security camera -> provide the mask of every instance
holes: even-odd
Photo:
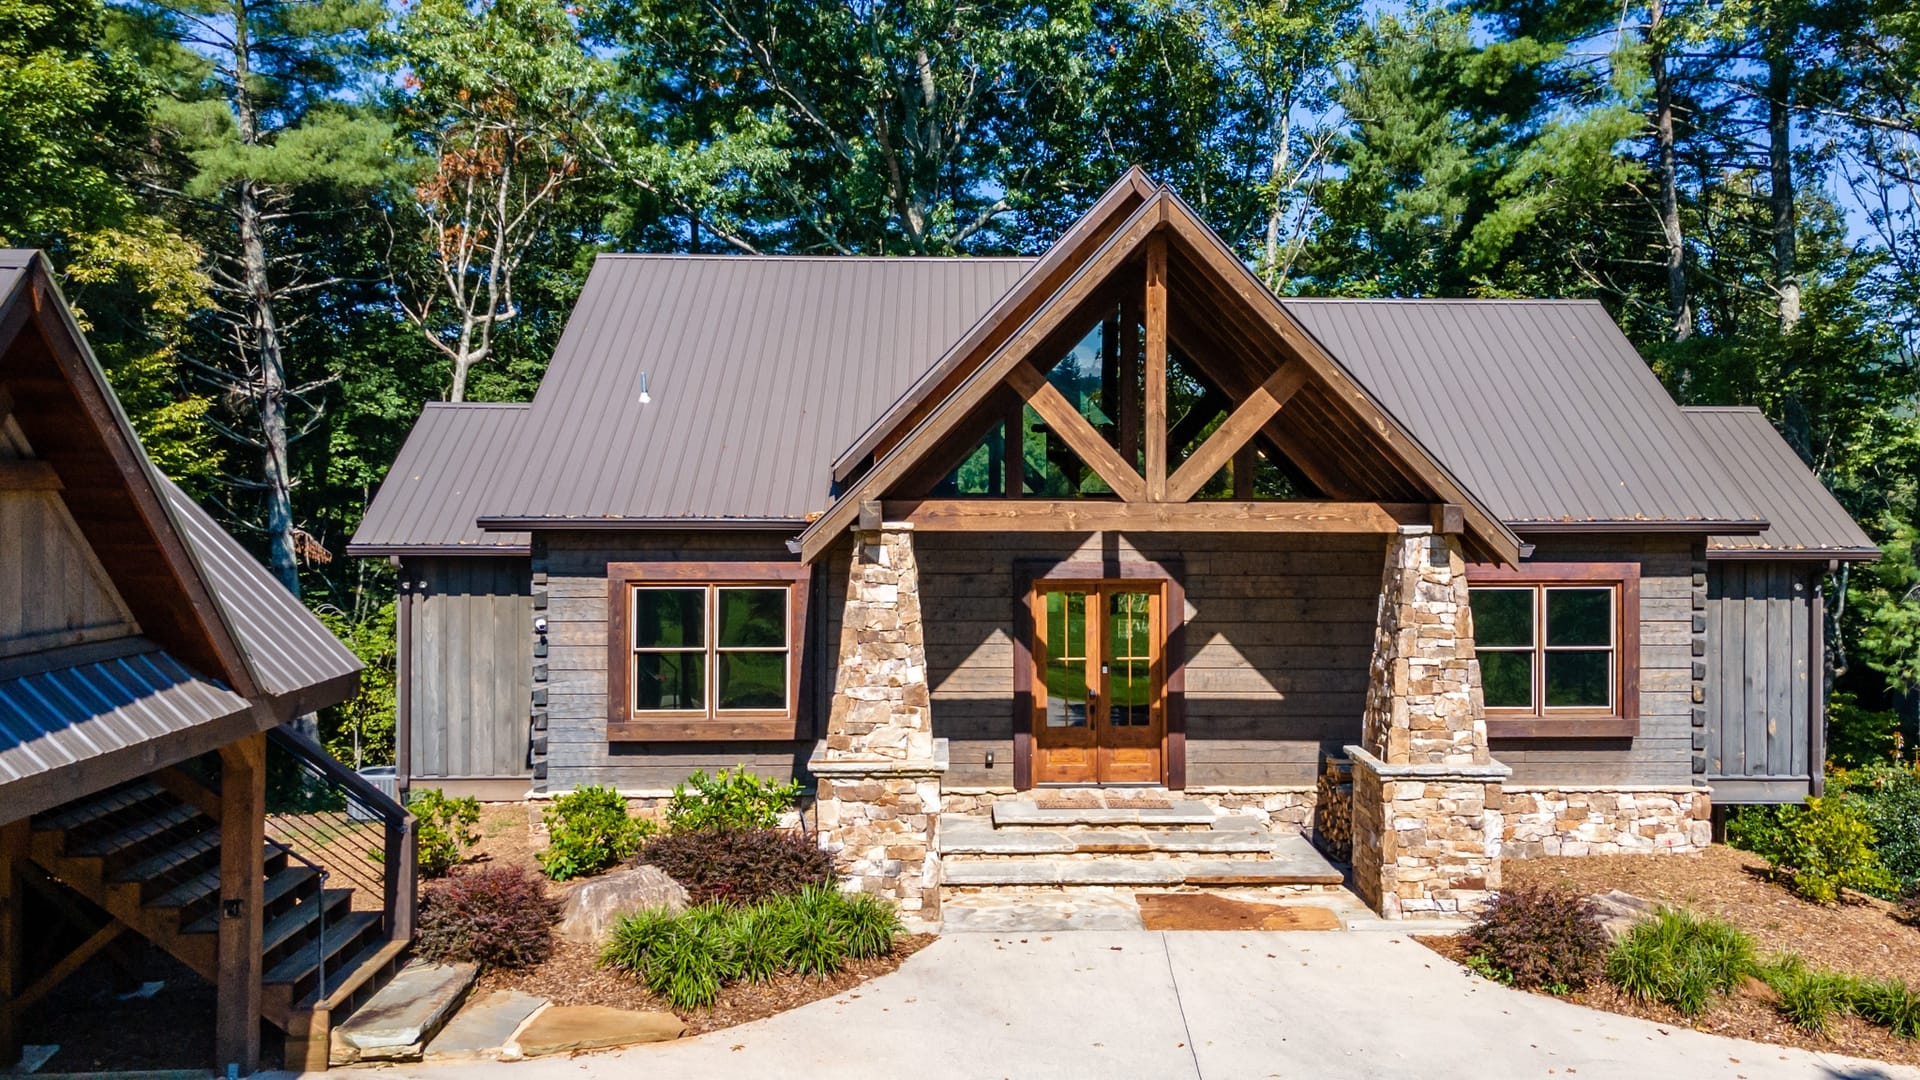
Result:
[[[533,624],[536,634],[545,635],[548,629],[548,620],[543,616],[541,617],[536,617]]]

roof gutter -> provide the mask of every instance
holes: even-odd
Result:
[[[1879,549],[1843,548],[1813,548],[1801,549],[1779,548],[1719,548],[1709,547],[1705,555],[1709,562],[1730,561],[1755,561],[1804,563],[1829,561],[1848,562],[1869,562],[1879,560],[1883,554]]]
[[[497,556],[530,555],[530,544],[503,544],[495,545],[378,543],[358,544],[350,543],[345,550],[352,557],[402,556]]]
[[[1505,523],[1511,531],[1523,534],[1660,533],[1677,534],[1702,533],[1724,535],[1757,535],[1771,527],[1771,522],[1763,519],[1721,520],[1598,520],[1576,521],[1509,521]]]

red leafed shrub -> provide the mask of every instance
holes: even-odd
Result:
[[[1465,936],[1470,966],[1518,988],[1563,993],[1580,989],[1604,974],[1610,942],[1601,920],[1580,895],[1564,888],[1521,886],[1500,890]]]
[[[552,928],[558,916],[559,903],[546,895],[543,880],[520,867],[502,866],[459,871],[426,891],[420,905],[414,948],[421,957],[434,961],[475,962],[486,968],[521,968],[542,962],[552,951]]]
[[[809,836],[777,829],[704,829],[671,832],[650,841],[642,850],[638,861],[660,868],[686,888],[694,904],[716,901],[745,906],[771,896],[796,893],[809,884],[832,884],[836,879],[833,855],[819,848]]]

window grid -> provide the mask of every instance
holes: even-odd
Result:
[[[1524,592],[1530,594],[1530,642],[1526,644],[1476,645],[1477,653],[1511,653],[1531,656],[1529,702],[1519,705],[1487,705],[1488,710],[1542,715],[1602,711],[1611,711],[1616,708],[1620,673],[1617,655],[1619,640],[1619,594],[1616,586],[1583,584],[1552,585],[1488,585],[1477,589],[1475,593]],[[1608,629],[1606,645],[1589,644],[1555,645],[1549,643],[1550,630],[1547,618],[1548,593],[1604,590],[1608,595]],[[1601,703],[1566,705],[1547,704],[1547,654],[1556,653],[1605,653],[1607,657],[1606,701]]]
[[[632,714],[650,716],[707,716],[784,713],[790,700],[793,677],[790,632],[792,589],[787,585],[763,583],[728,585],[693,585],[661,583],[631,586],[629,593],[629,668],[628,709]],[[641,684],[636,664],[640,656],[665,653],[702,655],[705,659],[702,676],[704,708],[647,708],[638,703]],[[784,674],[780,707],[720,708],[718,692],[719,657],[733,653],[782,654]],[[640,629],[637,613],[639,597],[643,592],[686,592],[698,590],[703,594],[702,628],[704,640],[700,645],[660,646],[638,644]],[[780,628],[784,644],[773,646],[720,646],[720,616],[719,593],[725,591],[778,591],[782,597]]]

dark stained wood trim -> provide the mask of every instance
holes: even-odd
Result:
[[[1167,360],[1168,340],[1167,245],[1164,233],[1156,232],[1147,238],[1145,269],[1145,498],[1157,502],[1167,500],[1168,422],[1167,411]]]
[[[1009,499],[1018,499],[1024,497],[1024,443],[1025,401],[1015,401],[1006,409],[1003,432],[1003,464],[1002,497]]]
[[[1304,364],[1287,360],[1254,390],[1179,468],[1168,481],[1166,496],[1167,501],[1182,502],[1190,499],[1252,439],[1254,435],[1278,414],[1289,399],[1304,385],[1307,376]]]
[[[264,846],[266,736],[256,733],[221,748],[220,895],[222,910],[217,913],[217,971],[216,1066],[237,1065],[242,1076],[259,1069],[260,1031],[264,989],[262,943],[264,916],[262,857]]]
[[[1166,665],[1164,685],[1165,705],[1164,763],[1167,788],[1184,791],[1187,783],[1185,708],[1185,676],[1186,664],[1183,569],[1174,563],[1174,569],[1163,567],[1163,601],[1166,635],[1163,653]]]
[[[1826,750],[1826,677],[1827,667],[1824,619],[1825,585],[1823,571],[1816,568],[1810,574],[1809,620],[1808,635],[1809,647],[1808,668],[1809,697],[1808,766],[1811,782],[1811,795],[1823,796]]]
[[[963,499],[889,500],[883,504],[888,520],[907,521],[925,531],[1038,532],[1077,532],[1119,530],[1171,532],[1234,532],[1392,534],[1402,525],[1425,523],[1432,515],[1427,503],[1402,503],[1208,500],[1199,502],[1127,503],[1107,500]]]
[[[607,741],[731,741],[747,739],[803,739],[812,734],[812,711],[801,691],[808,659],[808,608],[814,569],[800,562],[677,561],[673,562],[614,562],[608,564],[607,656]],[[634,586],[652,583],[715,586],[785,584],[789,590],[788,619],[788,708],[784,711],[719,711],[710,704],[708,713],[635,714],[631,709],[629,595]]]
[[[1030,363],[1024,361],[1013,366],[1007,377],[1007,383],[1042,417],[1053,433],[1059,437],[1124,501],[1140,501],[1145,495],[1145,486],[1139,474],[1099,434],[1081,413]]]
[[[1116,419],[1116,444],[1123,458],[1137,469],[1141,463],[1141,401],[1136,392],[1139,385],[1142,344],[1140,301],[1131,290],[1122,290],[1120,301],[1121,337],[1118,361],[1118,383],[1121,388]]]
[[[1486,709],[1489,738],[1579,738],[1634,737],[1639,734],[1640,704],[1640,564],[1636,562],[1572,562],[1568,563],[1526,563],[1516,566],[1477,563],[1467,566],[1469,589],[1479,585],[1555,586],[1588,584],[1617,586],[1615,618],[1619,636],[1615,651],[1619,667],[1616,686],[1616,708],[1610,712],[1540,711]]]
[[[1037,570],[1041,564],[1023,560],[1014,562],[1012,578],[1012,660],[1013,664],[1012,727],[1014,750],[1014,785],[1017,790],[1029,790],[1033,785],[1033,723],[1034,703],[1032,642],[1035,634],[1035,627],[1030,599]]]
[[[16,820],[0,823],[0,1060],[9,1066],[18,1061],[25,1033],[13,1000],[27,985],[25,908],[31,836],[29,819],[23,816]]]
[[[44,461],[34,460],[0,460],[0,491],[60,491],[63,486],[59,477],[51,465]]]

